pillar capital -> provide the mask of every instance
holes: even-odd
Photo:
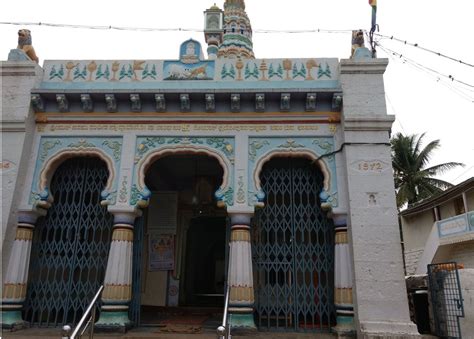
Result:
[[[35,225],[37,221],[37,219],[41,216],[45,216],[47,212],[46,210],[40,209],[23,209],[18,211],[18,224],[26,224]]]
[[[336,228],[340,227],[344,227],[347,226],[348,221],[348,217],[347,213],[343,212],[345,213],[331,213],[330,217],[333,221]]]
[[[123,224],[134,225],[135,221],[136,218],[141,216],[142,215],[142,211],[134,206],[123,207],[123,206],[118,207],[116,206],[109,206],[108,211],[109,213],[113,214],[114,218],[114,224]]]
[[[249,212],[241,213],[243,212],[239,213],[229,213],[229,216],[231,220],[231,226],[238,225],[245,225],[250,226],[251,222],[251,218],[252,218],[254,214],[253,212]]]

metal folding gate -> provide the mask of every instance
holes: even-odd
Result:
[[[25,320],[36,325],[49,327],[77,323],[100,286],[104,279],[111,239],[113,220],[106,207],[100,205],[100,195],[105,186],[109,174],[105,163],[96,158],[74,158],[66,161],[57,169],[51,184],[51,191],[54,196],[54,202],[46,217],[39,219],[34,233],[31,256],[27,297],[24,310]]]
[[[428,275],[432,309],[435,326],[435,334],[442,338],[462,338],[459,320],[460,317],[464,317],[464,310],[458,271],[456,263],[452,262],[450,263],[432,264],[428,265]]]
[[[262,330],[299,331],[329,331],[331,325],[334,324],[335,310],[333,302],[334,280],[333,268],[334,264],[334,238],[332,225],[320,207],[319,193],[321,192],[323,179],[320,171],[309,160],[279,158],[271,161],[264,167],[261,177],[262,187],[267,196],[264,208],[256,213],[253,224],[253,257],[255,276],[257,326]]]

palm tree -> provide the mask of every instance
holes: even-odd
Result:
[[[394,178],[395,184],[397,205],[399,209],[407,203],[409,206],[419,201],[430,197],[443,191],[444,190],[453,186],[451,183],[433,177],[459,166],[464,166],[464,164],[456,162],[450,162],[428,167],[427,166],[431,157],[436,149],[440,147],[440,141],[436,140],[432,141],[422,149],[422,143],[425,133],[418,137],[416,134],[406,136],[401,133],[397,133],[391,140],[392,164],[394,171]]]

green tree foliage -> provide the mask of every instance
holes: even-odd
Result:
[[[444,190],[453,186],[451,183],[434,177],[444,173],[447,171],[460,166],[465,166],[461,163],[455,162],[450,162],[428,167],[429,160],[433,155],[434,151],[440,147],[440,141],[435,139],[422,148],[422,143],[425,133],[420,136],[416,135],[404,135],[398,132],[391,140],[392,164],[394,172],[397,205],[399,209],[406,204],[410,206],[419,201],[440,193]]]

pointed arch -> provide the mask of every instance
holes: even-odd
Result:
[[[306,158],[314,162],[314,163],[322,173],[324,178],[323,183],[323,189],[326,193],[330,190],[331,172],[326,163],[315,153],[309,150],[301,150],[292,149],[288,150],[275,150],[268,153],[259,159],[255,165],[253,176],[253,178],[257,191],[261,192],[262,190],[260,177],[264,164],[276,157],[291,157],[289,158],[301,157]]]
[[[103,191],[109,193],[113,190],[113,186],[116,176],[116,172],[114,166],[114,160],[106,153],[100,149],[94,148],[82,148],[80,149],[66,149],[58,152],[45,161],[39,174],[38,183],[38,190],[41,200],[40,207],[45,208],[49,208],[53,200],[52,196],[49,192],[49,188],[51,183],[51,180],[58,167],[64,162],[69,159],[77,157],[95,157],[105,162],[109,175],[106,184],[106,186]],[[106,200],[108,194],[104,194],[102,198]]]
[[[223,174],[222,183],[219,190],[224,191],[231,185],[231,165],[226,157],[214,149],[204,146],[185,145],[187,146],[180,145],[175,147],[164,147],[149,153],[138,163],[137,174],[138,178],[137,182],[140,190],[145,189],[145,176],[150,166],[158,159],[171,155],[206,155],[216,159],[223,170]]]

